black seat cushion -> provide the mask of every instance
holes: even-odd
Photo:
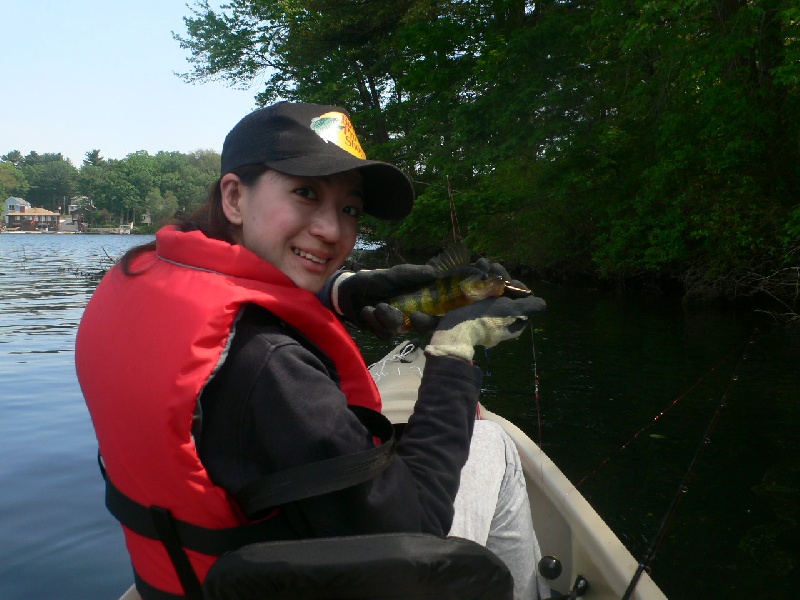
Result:
[[[513,596],[513,579],[504,563],[480,544],[460,538],[443,538],[422,534],[383,534],[251,544],[221,557],[210,570],[204,583],[204,591],[208,600],[390,600],[427,598],[441,600],[510,600]]]

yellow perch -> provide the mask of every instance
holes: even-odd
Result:
[[[531,291],[513,286],[501,276],[488,273],[469,264],[470,252],[465,245],[461,244],[444,252],[427,262],[438,271],[437,279],[427,286],[392,298],[388,303],[398,309],[406,315],[405,324],[408,328],[408,315],[414,312],[420,312],[433,316],[441,316],[449,311],[486,298],[502,296],[507,290],[530,295]]]

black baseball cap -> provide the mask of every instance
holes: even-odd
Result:
[[[384,162],[367,160],[348,115],[343,109],[332,106],[302,103],[281,102],[258,110],[242,118],[226,136],[221,154],[221,174],[224,175],[240,167],[255,164],[263,164],[286,175],[311,177],[328,176],[355,169],[361,172],[364,184],[364,213],[386,220],[400,219],[410,214],[414,201],[414,190],[410,179],[397,167]]]

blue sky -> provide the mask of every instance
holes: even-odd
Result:
[[[172,37],[171,32],[186,34],[182,17],[191,14],[183,0],[0,0],[0,14],[3,24],[0,40],[2,87],[0,91],[0,156],[16,149],[23,153],[60,152],[79,168],[87,152],[99,148],[103,157],[119,159],[137,150],[190,152],[201,148],[220,151],[225,135],[240,118],[255,108],[256,89],[237,90],[220,83],[187,84],[173,73],[189,71],[188,55]]]

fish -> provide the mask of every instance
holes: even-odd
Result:
[[[433,282],[421,288],[411,290],[389,299],[387,303],[401,311],[404,316],[404,329],[408,330],[411,326],[410,315],[416,311],[432,316],[443,316],[447,312],[490,297],[498,297],[504,295],[519,297],[532,294],[532,291],[515,286],[500,275],[488,273],[470,264],[471,253],[466,244],[461,243],[446,249],[427,263],[435,269],[437,276]]]

